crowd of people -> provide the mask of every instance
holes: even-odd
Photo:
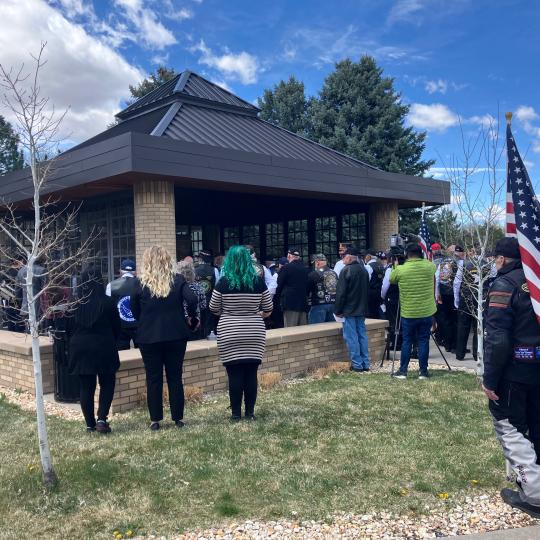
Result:
[[[176,263],[168,251],[157,244],[145,250],[139,274],[134,260],[122,260],[119,277],[105,286],[100,270],[92,264],[70,281],[73,299],[68,311],[61,311],[69,338],[69,370],[79,378],[81,407],[88,432],[110,433],[108,417],[113,398],[120,350],[139,347],[146,372],[147,402],[152,432],[160,429],[163,418],[163,370],[166,374],[171,418],[177,427],[184,427],[183,359],[189,339],[217,339],[219,357],[228,374],[231,421],[255,420],[258,369],[264,357],[267,329],[341,321],[352,372],[363,373],[371,369],[365,318],[388,319],[387,347],[401,350],[399,369],[392,375],[398,380],[407,379],[411,356],[419,358],[419,380],[428,378],[429,337],[462,360],[469,351],[466,346],[473,329],[472,356],[477,357],[477,312],[480,298],[484,316],[484,362],[483,389],[489,401],[496,433],[507,459],[518,473],[518,490],[502,490],[503,500],[535,516],[540,516],[540,327],[534,313],[516,238],[507,238],[498,242],[492,257],[482,260],[455,244],[443,251],[438,243],[431,246],[433,261],[428,260],[420,244],[413,242],[388,252],[362,251],[347,243],[339,244],[339,260],[332,269],[324,253],[314,255],[308,268],[295,248],[288,249],[287,257],[261,264],[253,246],[232,246],[225,256],[214,257],[205,249]],[[26,294],[27,267],[16,262],[5,273],[10,277],[1,284],[4,320],[8,330],[26,331],[22,323],[29,310]],[[33,294],[44,286],[46,270],[37,260],[33,269]],[[36,311],[48,312],[53,302],[50,293],[41,295]],[[97,416],[94,401],[98,381],[99,385]],[[71,300],[65,290],[56,301]]]

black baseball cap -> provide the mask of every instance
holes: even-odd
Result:
[[[131,259],[123,259],[121,263],[121,270],[126,271],[135,271],[136,269],[136,262]]]
[[[358,256],[359,256],[360,253],[359,250],[353,247],[350,247],[346,250],[345,255]]]
[[[521,259],[518,240],[515,238],[503,238],[497,242],[494,253],[496,257],[500,255],[508,258],[517,259]]]
[[[454,251],[456,253],[464,253],[465,251],[463,247],[459,245],[456,245]]]
[[[300,252],[296,249],[291,248],[291,249],[288,250],[288,254],[290,254],[294,256],[300,257]]]

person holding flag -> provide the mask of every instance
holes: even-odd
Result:
[[[540,206],[511,132],[511,113],[507,113],[508,188],[510,196],[507,200],[507,237],[496,244],[495,261],[498,273],[489,291],[485,322],[485,347],[483,388],[488,400],[497,438],[501,444],[507,462],[516,475],[517,491],[506,488],[501,491],[501,496],[506,503],[540,519]]]

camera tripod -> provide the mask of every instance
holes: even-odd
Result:
[[[395,364],[397,348],[398,339],[401,334],[401,324],[400,303],[398,299],[397,310],[397,315],[394,327],[393,337],[394,337],[392,349],[392,363],[391,376],[393,376],[395,372]],[[379,367],[383,367],[385,356],[387,360],[390,359],[390,354],[391,340],[387,338],[385,348],[383,352]],[[430,329],[430,336],[442,357],[449,371],[452,370],[442,350],[434,336],[434,332]]]

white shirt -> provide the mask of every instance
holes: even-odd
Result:
[[[459,303],[460,291],[463,279],[463,272],[464,262],[462,259],[457,261],[457,269],[453,284],[454,298],[454,305],[457,310],[459,307]]]
[[[393,267],[389,266],[385,271],[385,273],[382,284],[381,289],[381,298],[384,300],[386,297],[389,288],[391,284],[390,281],[390,275],[392,271]]]
[[[339,276],[340,273],[343,269],[345,265],[345,264],[341,258],[339,261],[337,261],[334,267],[334,272]]]

